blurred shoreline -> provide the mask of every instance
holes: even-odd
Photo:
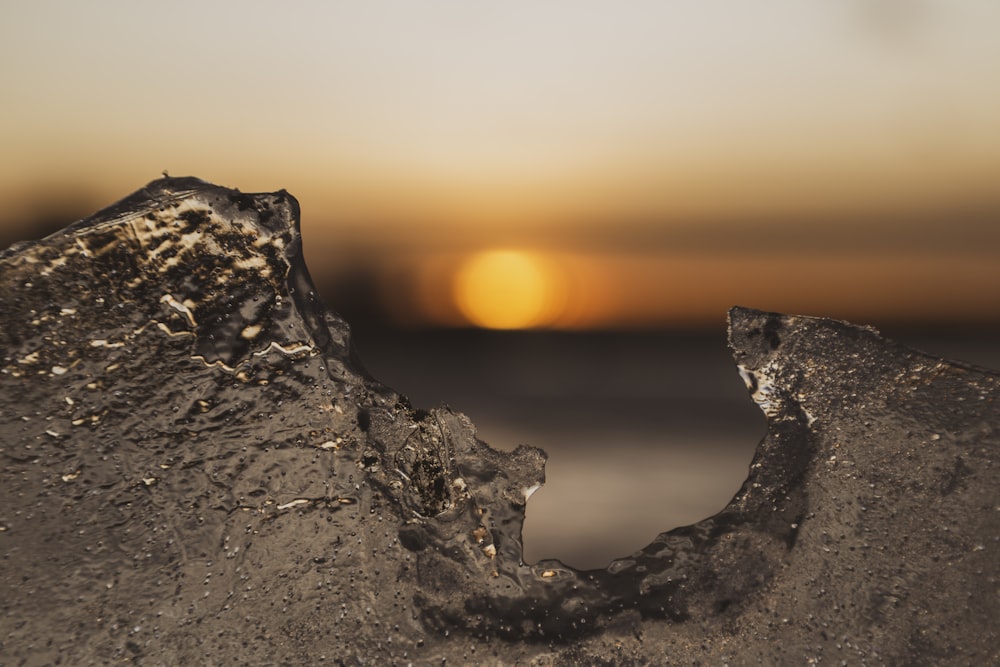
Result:
[[[747,395],[726,344],[724,325],[711,335],[694,332],[575,332],[451,330],[402,331],[362,323],[352,329],[356,351],[369,372],[378,380],[409,397],[415,407],[428,408],[444,403],[469,416],[482,439],[497,449],[511,450],[520,443],[540,447],[547,452],[546,483],[529,501],[524,532],[526,561],[553,557],[580,568],[604,567],[611,558],[623,557],[644,546],[660,532],[701,520],[723,508],[744,481],[753,452],[766,431],[765,419]],[[905,345],[952,360],[1000,369],[1000,352],[987,332],[908,329],[882,333]]]

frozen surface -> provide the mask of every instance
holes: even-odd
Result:
[[[446,407],[425,411],[368,377],[352,354],[347,325],[316,301],[301,255],[297,202],[285,193],[246,195],[191,179],[162,179],[114,206],[40,242],[17,246],[0,255],[0,551],[0,660],[5,664],[443,664],[639,664],[662,663],[987,664],[999,661],[1000,487],[996,458],[1000,426],[998,373],[932,358],[848,323],[735,309],[730,314],[730,339],[739,372],[769,421],[745,483],[727,507],[706,521],[658,535],[649,545],[601,570],[577,571],[556,561],[522,564],[520,538],[526,497],[543,479],[544,453],[528,446],[503,454],[478,441],[470,420]]]

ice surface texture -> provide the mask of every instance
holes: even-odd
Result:
[[[443,664],[661,664],[666,663],[983,664],[1000,662],[1000,510],[998,373],[935,359],[883,339],[873,330],[835,321],[732,309],[729,336],[739,370],[769,422],[744,485],[725,510],[703,522],[662,534],[645,548],[598,571],[577,571],[556,561],[522,564],[520,536],[527,494],[543,480],[544,453],[529,447],[499,453],[478,440],[469,419],[445,406],[426,412],[368,376],[351,352],[348,326],[317,300],[302,259],[297,202],[285,192],[249,195],[190,179],[164,178],[113,206],[40,242],[20,244],[0,255],[0,499],[0,662],[7,664]]]

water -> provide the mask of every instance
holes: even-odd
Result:
[[[424,408],[446,403],[471,417],[480,437],[494,447],[509,450],[519,444],[535,445],[547,451],[546,483],[529,501],[524,531],[525,558],[530,562],[553,557],[580,568],[605,567],[610,560],[638,549],[663,530],[696,522],[721,510],[744,482],[753,452],[766,430],[764,417],[749,398],[725,342],[724,324],[715,333],[637,332],[508,332],[441,330],[407,331],[375,326],[363,320],[352,328],[356,348],[368,371]],[[954,331],[893,330],[900,341],[931,353],[1000,369],[1000,348],[993,343],[989,329]]]

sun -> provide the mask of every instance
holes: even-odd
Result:
[[[474,255],[461,264],[454,278],[453,294],[457,307],[471,323],[481,327],[495,329],[517,329],[537,327],[549,324],[557,317],[561,308],[561,287],[558,273],[551,264],[536,254],[517,250],[491,250]]]

